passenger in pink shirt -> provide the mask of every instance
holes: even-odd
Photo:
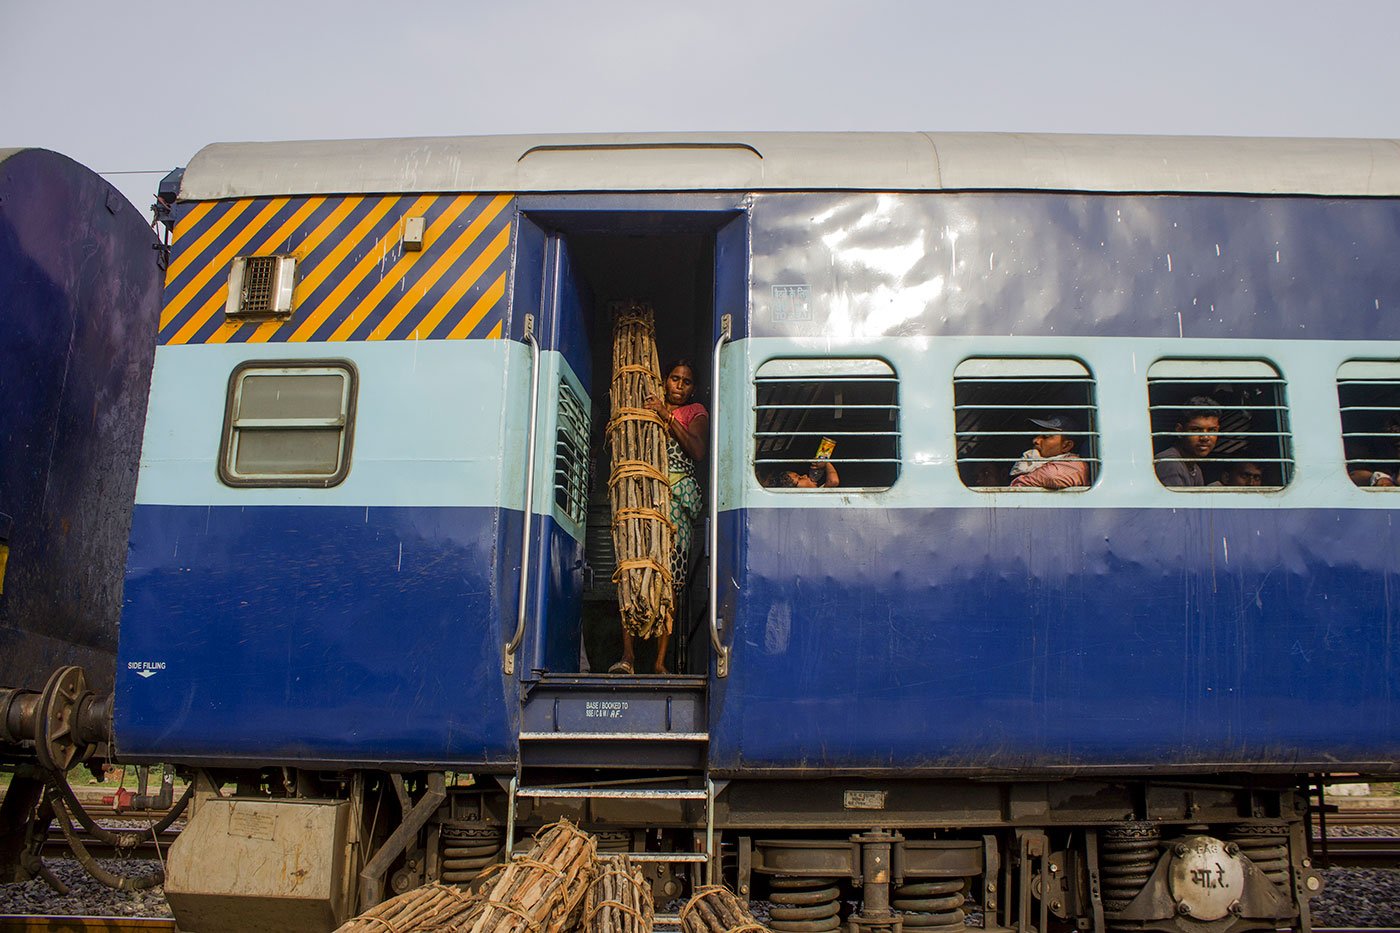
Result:
[[[1056,414],[1043,419],[1029,419],[1032,425],[1043,430],[1033,438],[1033,445],[1012,468],[1010,486],[1046,489],[1059,489],[1089,486],[1089,465],[1074,452],[1075,442],[1069,435],[1077,432],[1078,426],[1068,415]]]

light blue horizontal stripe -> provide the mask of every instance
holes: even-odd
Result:
[[[521,509],[524,497],[525,432],[530,357],[524,345],[504,340],[319,343],[288,345],[200,345],[159,347],[156,355],[136,499],[142,505],[270,505],[485,506]],[[320,360],[349,359],[358,370],[358,395],[351,468],[343,484],[327,489],[269,488],[231,488],[218,481],[217,462],[230,374],[239,363],[249,360]],[[539,503],[548,508],[552,493]]]
[[[1400,359],[1400,343],[1380,341],[1248,340],[989,336],[985,337],[892,337],[858,341],[748,337],[724,348],[720,392],[720,509],[755,508],[1083,508],[1234,509],[1321,508],[1400,509],[1400,494],[1357,488],[1346,475],[1337,389],[1337,369],[1348,359]],[[789,356],[820,358],[879,358],[890,362],[899,377],[901,467],[898,480],[889,490],[768,490],[759,485],[751,467],[756,453],[753,375],[766,360]],[[982,357],[1072,357],[1086,364],[1095,378],[1101,465],[1096,486],[1085,490],[977,492],[964,487],[956,471],[953,372],[963,359]],[[1164,358],[1265,359],[1277,367],[1285,380],[1295,464],[1293,483],[1278,492],[1181,492],[1161,487],[1153,470],[1146,373],[1151,363]]]

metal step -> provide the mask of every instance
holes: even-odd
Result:
[[[704,852],[620,852],[618,853],[598,853],[598,860],[617,860],[625,856],[634,862],[661,863],[679,863],[702,864],[709,860]]]
[[[521,713],[519,739],[523,767],[619,768],[637,770],[687,769],[705,770],[708,735],[705,678],[696,676],[625,677],[620,675],[546,674],[528,687]]]
[[[714,802],[716,794],[727,782],[716,783],[706,775],[704,787],[649,787],[632,785],[606,784],[560,787],[542,786],[520,786],[518,772],[508,783],[508,793],[506,839],[512,846],[512,858],[524,856],[514,850],[516,807],[519,798],[546,799],[585,799],[699,801],[704,803],[705,834],[703,851],[618,853],[601,853],[599,858],[615,858],[625,853],[640,862],[707,865],[707,881],[713,884],[716,867],[715,851]]]
[[[708,742],[708,732],[621,732],[611,733],[550,731],[551,732],[520,732],[519,737],[522,742],[533,741],[627,741],[640,742],[663,741]]]
[[[708,794],[705,788],[648,788],[626,787],[569,787],[528,786],[516,788],[515,796],[542,799],[599,799],[708,800]]]
[[[703,732],[707,727],[704,693],[693,688],[640,690],[634,682],[623,685],[550,685],[535,688],[526,701],[522,713],[522,732],[531,733],[565,732],[614,734],[625,733]]]
[[[635,863],[692,864],[705,864],[709,858],[702,852],[609,852],[607,853],[598,853],[596,857],[599,861],[617,861],[625,856]],[[511,852],[512,860],[518,861],[528,858],[530,849],[522,848]]]

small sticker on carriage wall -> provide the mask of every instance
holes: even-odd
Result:
[[[772,285],[772,321],[777,322],[812,322],[812,314],[810,302],[810,286],[804,284]]]
[[[886,806],[887,791],[848,790],[844,792],[844,808],[851,810],[883,810]]]
[[[144,679],[148,679],[166,668],[166,661],[131,661],[127,663],[127,669],[135,673]]]

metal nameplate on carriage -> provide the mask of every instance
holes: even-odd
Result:
[[[229,815],[229,835],[254,839],[275,840],[276,817],[268,813],[252,812],[245,809],[233,809]]]
[[[879,790],[846,790],[844,794],[844,808],[850,810],[885,810],[888,791]]]

